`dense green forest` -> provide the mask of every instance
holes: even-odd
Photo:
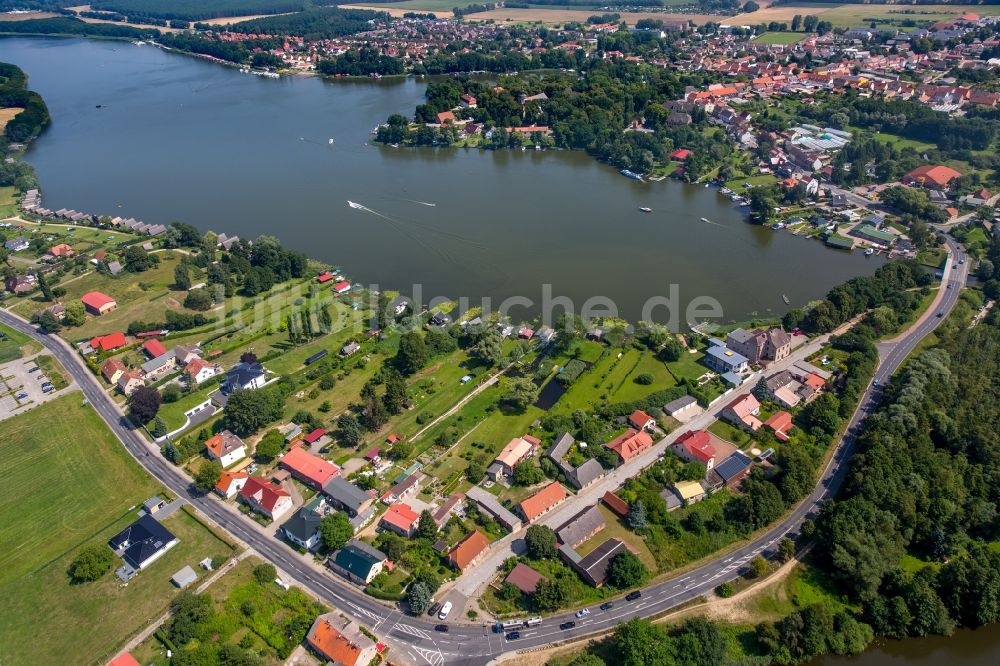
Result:
[[[27,89],[27,75],[16,65],[0,62],[0,108],[23,108],[23,110],[7,122],[4,132],[7,140],[13,142],[25,142],[37,136],[51,121],[46,104],[39,94]]]
[[[90,4],[93,9],[116,12],[133,17],[146,16],[163,19],[178,19],[191,21],[234,16],[245,16],[263,14],[273,14],[300,11],[313,4],[307,0],[120,0],[93,0]]]
[[[370,28],[369,21],[379,19],[388,21],[389,15],[385,13],[366,10],[331,8],[316,8],[299,13],[254,19],[226,27],[232,32],[298,36],[310,40],[328,39],[364,31]]]
[[[5,33],[30,34],[39,35],[45,34],[54,35],[75,35],[110,38],[147,39],[158,35],[160,31],[107,23],[88,23],[72,17],[55,17],[42,19],[31,19],[19,21],[6,21],[0,24],[0,32]]]

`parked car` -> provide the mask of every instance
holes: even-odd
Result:
[[[450,630],[447,624],[438,624],[436,625],[435,626],[435,631],[446,633]]]
[[[506,634],[506,638],[508,641],[513,640],[519,639],[521,635],[519,631],[513,631]]]
[[[578,618],[582,618],[587,616],[590,614],[590,610],[587,608],[585,608],[578,611],[577,610],[576,617]]]
[[[17,399],[23,399],[27,397],[28,397],[28,393],[23,391],[19,393],[16,396]]]
[[[574,628],[576,626],[576,622],[574,621],[569,621],[561,624],[560,625],[560,629],[562,630],[566,630]]]
[[[634,601],[642,597],[641,591],[636,590],[630,593],[625,597],[626,601]]]
[[[437,617],[441,620],[445,620],[452,609],[453,605],[452,602],[446,602],[442,607]]]
[[[440,611],[441,607],[441,603],[434,603],[430,608],[428,612],[428,616],[434,616]]]
[[[614,603],[609,601],[602,604],[601,603],[600,609],[603,611],[607,611],[613,608],[614,604]]]

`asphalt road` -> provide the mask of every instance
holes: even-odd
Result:
[[[773,556],[778,542],[786,536],[795,538],[804,520],[814,517],[821,503],[836,493],[846,473],[863,418],[874,409],[883,387],[913,348],[943,320],[935,315],[949,313],[957,301],[968,274],[968,264],[957,263],[964,255],[958,245],[948,238],[951,257],[945,268],[944,280],[953,286],[942,289],[936,306],[903,339],[879,347],[881,363],[822,476],[812,494],[779,523],[753,541],[678,578],[665,581],[643,589],[641,598],[631,603],[619,598],[607,612],[592,607],[590,615],[577,619],[571,612],[548,618],[538,627],[522,630],[520,639],[511,642],[484,626],[451,623],[448,633],[435,632],[432,618],[412,618],[386,606],[336,579],[261,530],[254,522],[212,496],[202,496],[192,491],[190,479],[160,455],[158,450],[133,429],[76,352],[59,338],[42,334],[21,319],[0,310],[0,321],[42,342],[65,367],[84,394],[131,454],[156,478],[178,496],[189,500],[201,513],[322,600],[364,624],[393,648],[390,659],[397,663],[432,664],[483,664],[505,652],[538,647],[603,631],[632,618],[656,615],[710,592],[718,585],[741,576],[755,555]],[[559,630],[559,624],[572,620],[578,624],[571,630]]]

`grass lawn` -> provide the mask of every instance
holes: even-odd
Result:
[[[111,572],[95,583],[71,584],[66,571],[75,554],[76,546],[23,577],[0,585],[0,589],[7,601],[0,613],[0,660],[9,665],[67,663],[66,654],[89,655],[84,661],[106,662],[127,639],[140,631],[162,614],[179,591],[170,581],[170,577],[186,564],[197,571],[200,579],[207,573],[197,565],[207,556],[220,565],[233,553],[232,548],[182,508],[163,520],[163,525],[179,538],[179,543],[123,588]],[[111,524],[101,528],[86,542],[104,542],[135,519],[137,513],[130,511]],[[39,626],[59,626],[59,631],[48,632],[45,640],[37,640]]]
[[[0,585],[4,585],[58,558],[119,518],[131,507],[151,496],[159,487],[131,458],[92,408],[82,406],[82,394],[75,392],[37,407],[29,413],[0,422],[0,476],[5,479],[7,491],[0,500],[0,541],[8,545],[0,554]]]
[[[184,413],[207,400],[210,393],[219,388],[219,384],[215,383],[202,389],[182,396],[178,401],[171,403],[163,403],[157,415],[162,418],[170,433],[184,425],[186,420]]]
[[[85,293],[96,290],[115,298],[118,305],[117,309],[100,317],[88,315],[85,323],[79,327],[66,329],[62,337],[71,340],[86,339],[96,335],[125,330],[132,320],[162,321],[167,309],[181,310],[185,293],[170,291],[169,286],[174,282],[174,269],[180,258],[180,254],[157,253],[161,260],[157,267],[139,274],[123,273],[116,277],[94,271],[76,279],[70,279],[60,284],[68,291],[62,301],[67,302],[78,299]],[[28,318],[41,305],[31,298],[13,308],[19,314]]]
[[[844,607],[845,603],[822,571],[806,563],[799,563],[780,585],[772,586],[750,597],[747,601],[748,610],[761,620],[776,620],[804,607],[821,602],[828,603],[834,611]]]
[[[749,434],[722,420],[716,420],[708,429],[709,431],[725,440],[734,444],[741,448],[753,440]]]
[[[671,374],[664,363],[656,358],[652,352],[644,351],[635,367],[612,397],[612,402],[627,402],[643,398],[654,392],[675,386],[677,382]],[[640,384],[635,381],[638,376],[644,374],[653,375],[653,383],[646,385]]]
[[[933,144],[904,138],[894,134],[880,132],[875,134],[874,138],[881,143],[892,144],[897,148],[901,149],[911,147],[920,152],[928,150],[937,147]]]
[[[606,527],[576,549],[579,554],[583,556],[587,555],[609,538],[618,538],[625,542],[635,550],[639,558],[650,572],[655,572],[657,568],[656,561],[644,539],[627,528],[618,517],[602,504],[598,504],[599,508],[605,520]]]
[[[0,363],[5,363],[20,358],[25,355],[33,353],[41,349],[41,345],[30,338],[14,330],[0,324]]]
[[[941,268],[947,255],[946,250],[941,248],[929,248],[920,251],[917,256],[918,262],[932,268]]]
[[[744,187],[747,183],[753,187],[772,184],[777,182],[777,178],[770,174],[762,174],[758,175],[734,179],[726,182],[726,187],[737,193],[744,193],[748,188]]]
[[[803,33],[785,32],[765,32],[753,40],[757,43],[764,44],[784,45],[793,44],[799,41],[805,37]]]
[[[710,370],[700,362],[705,354],[699,350],[693,353],[686,351],[681,356],[676,362],[671,362],[666,365],[678,383],[685,378],[695,380]]]
[[[0,187],[0,219],[4,219],[15,215],[17,206],[17,200],[14,187],[10,186],[6,187]]]

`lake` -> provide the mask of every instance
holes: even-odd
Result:
[[[494,310],[502,299],[520,295],[534,304],[511,312],[516,317],[537,315],[547,283],[553,295],[569,297],[577,309],[592,296],[608,297],[623,317],[636,321],[650,296],[668,296],[673,284],[682,305],[701,295],[718,300],[724,322],[786,312],[783,293],[798,307],[852,276],[871,273],[885,260],[829,249],[821,243],[755,226],[717,190],[674,182],[646,183],[629,180],[584,154],[566,151],[489,152],[470,149],[398,149],[368,145],[371,129],[393,112],[410,113],[422,99],[425,83],[415,80],[326,82],[314,77],[260,78],[199,59],[132,44],[71,39],[2,38],[0,58],[20,65],[51,108],[52,126],[30,147],[27,157],[41,180],[45,206],[166,223],[177,220],[244,238],[268,233],[313,257],[342,266],[355,281],[413,294],[413,284],[420,284],[422,303],[433,297],[491,297]],[[653,317],[666,322],[669,313],[661,307]],[[684,322],[684,311],[671,310]]]

